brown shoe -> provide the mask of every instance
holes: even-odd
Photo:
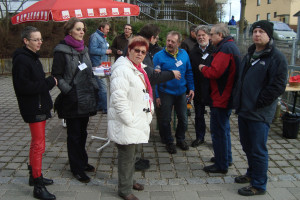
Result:
[[[124,197],[121,197],[125,200],[139,200],[135,195],[131,194],[129,195],[128,195]]]
[[[140,191],[144,190],[144,186],[142,184],[136,183],[133,185],[133,189],[136,190]]]

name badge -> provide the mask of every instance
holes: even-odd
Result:
[[[81,71],[87,68],[87,65],[84,63],[80,64],[78,67]]]
[[[258,59],[254,61],[250,64],[253,66],[258,62],[259,62],[260,59]]]
[[[175,63],[176,67],[178,67],[182,65],[183,64],[181,60],[180,60]]]
[[[202,58],[204,60],[210,55],[207,53],[203,55]]]
[[[150,97],[148,93],[145,93],[144,96],[144,100],[149,101]]]

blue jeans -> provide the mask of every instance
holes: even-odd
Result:
[[[268,133],[270,127],[268,123],[256,121],[249,120],[239,116],[238,119],[239,130],[240,140],[243,150],[246,154],[248,162],[248,167],[246,175],[251,177],[251,185],[258,189],[266,190],[267,179],[268,161],[268,152],[266,144],[267,144]]]
[[[99,95],[99,99],[97,103],[97,110],[100,110],[107,111],[107,84],[105,79],[104,78],[100,78],[96,76],[95,77],[99,88],[98,97]]]
[[[195,123],[196,139],[203,140],[204,140],[206,128],[205,120],[204,115],[205,109],[205,105],[201,104],[196,104],[194,105],[195,111]]]
[[[161,100],[161,105],[160,107],[161,113],[160,119],[161,119],[160,123],[160,127],[159,127],[162,138],[162,142],[163,140],[166,144],[173,143],[174,141],[171,131],[171,118],[173,105],[176,112],[178,121],[175,137],[177,142],[180,142],[185,140],[185,132],[187,128],[187,110],[186,95],[184,92],[181,96],[176,96],[161,92],[159,92],[159,96]]]
[[[211,119],[210,126],[212,138],[214,152],[215,160],[215,164],[217,168],[223,170],[227,170],[230,162],[232,162],[231,142],[230,129],[230,125],[229,120],[231,113],[231,109],[215,108],[211,107]]]

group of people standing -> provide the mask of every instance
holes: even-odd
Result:
[[[132,25],[124,25],[124,33],[116,37],[110,50],[105,38],[111,26],[107,23],[102,23],[97,31],[91,35],[88,49],[84,44],[83,37],[86,31],[86,25],[81,19],[71,18],[64,26],[65,38],[54,48],[54,56],[51,76],[46,77],[37,55],[43,41],[40,31],[34,27],[29,26],[24,29],[21,36],[24,47],[16,50],[13,59],[13,83],[21,114],[25,122],[29,124],[32,138],[30,149],[30,175],[29,184],[34,186],[34,197],[40,199],[53,199],[57,198],[44,187],[54,183],[51,179],[43,178],[41,173],[42,155],[45,150],[45,130],[46,120],[51,117],[50,111],[53,105],[49,91],[57,85],[62,95],[62,107],[58,116],[67,120],[67,146],[70,169],[76,179],[85,183],[91,181],[85,172],[94,172],[95,168],[88,163],[88,157],[85,147],[89,117],[94,115],[100,110],[108,115],[108,137],[115,142],[118,150],[118,195],[126,200],[138,200],[131,190],[144,190],[144,185],[135,182],[133,177],[137,161],[142,161],[138,157],[141,150],[141,144],[148,143],[150,135],[150,125],[154,111],[157,115],[161,140],[170,154],[177,153],[176,146],[187,151],[189,147],[185,140],[185,132],[187,128],[187,101],[194,101],[196,138],[190,146],[197,147],[204,143],[205,131],[206,127],[204,117],[206,105],[210,107],[210,126],[214,155],[211,160],[215,164],[203,167],[204,172],[226,174],[233,162],[231,150],[230,125],[229,121],[232,109],[237,110],[240,140],[249,164],[246,174],[235,178],[236,183],[250,183],[250,185],[239,189],[238,193],[245,196],[260,195],[266,192],[268,162],[268,155],[266,143],[270,124],[274,115],[277,99],[284,91],[287,77],[287,63],[285,58],[273,44],[273,24],[264,20],[256,22],[252,25],[252,38],[253,42],[242,62],[239,51],[225,24],[216,24],[212,28],[202,25],[192,28],[190,41],[181,42],[181,34],[176,31],[168,32],[166,39],[166,45],[163,49],[157,45],[160,30],[156,25],[148,24],[141,29],[137,36],[132,36]],[[106,97],[99,106],[99,97],[103,97],[100,87],[106,88],[102,78],[93,76],[93,67],[99,66],[111,52],[115,54],[116,60],[111,69],[110,86],[110,101],[106,106]],[[176,112],[178,120],[175,136],[176,147],[171,132],[171,114],[173,107]],[[143,159],[144,165],[148,161]]]

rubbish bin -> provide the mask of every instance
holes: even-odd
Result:
[[[290,139],[296,139],[298,136],[300,120],[300,116],[296,114],[292,114],[287,112],[282,116],[283,126],[283,137]]]

